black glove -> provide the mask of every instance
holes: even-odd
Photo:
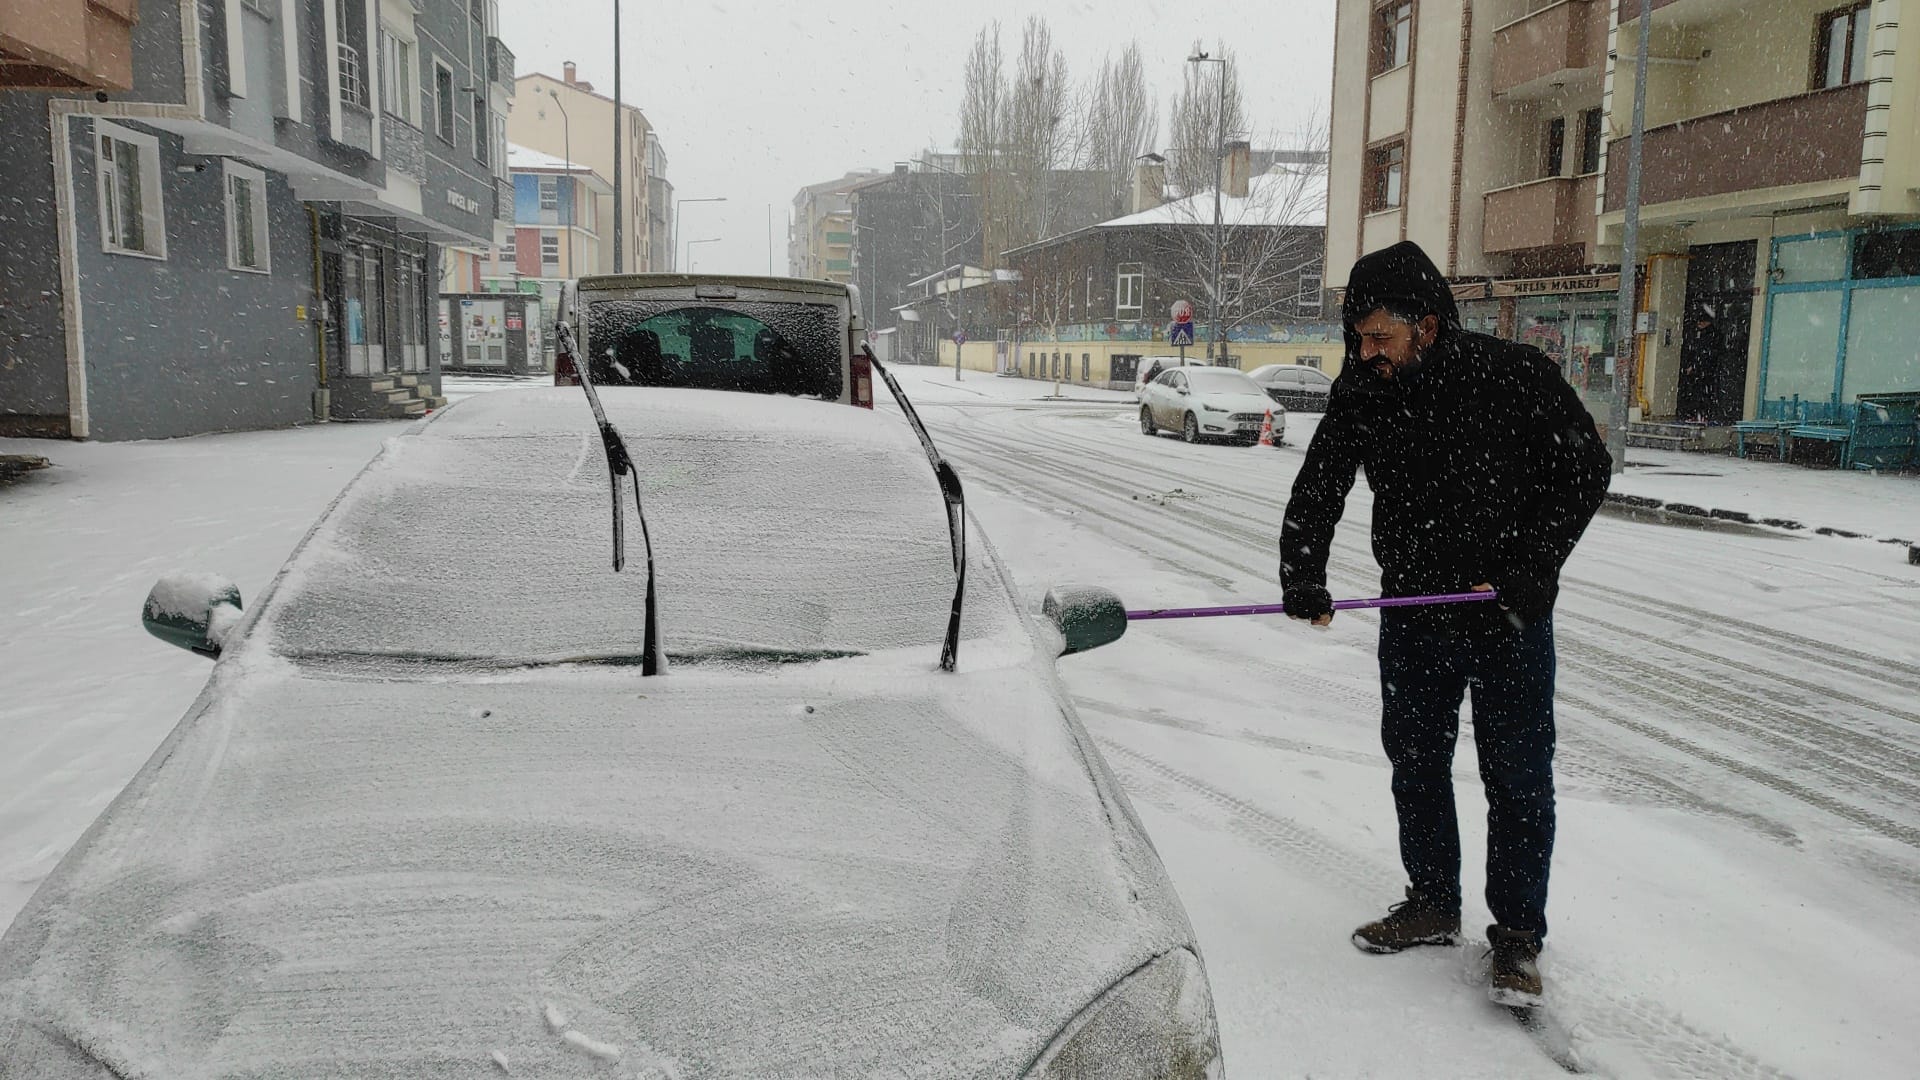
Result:
[[[1493,582],[1498,592],[1498,604],[1524,624],[1531,624],[1544,618],[1551,613],[1554,599],[1552,585],[1522,570],[1511,570],[1494,578]]]
[[[1290,618],[1312,620],[1333,613],[1332,599],[1327,589],[1323,585],[1301,583],[1287,586],[1283,591],[1282,601],[1285,612]]]

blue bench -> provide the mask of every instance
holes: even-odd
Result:
[[[1920,391],[1860,394],[1846,450],[1846,466],[1859,469],[1899,469],[1914,466],[1920,459]]]

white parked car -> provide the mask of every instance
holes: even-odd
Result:
[[[1277,364],[1264,366],[1248,372],[1248,376],[1272,399],[1286,408],[1304,412],[1325,412],[1333,380],[1321,370],[1305,365]]]
[[[1139,415],[1142,434],[1153,435],[1164,429],[1179,432],[1189,444],[1211,439],[1257,442],[1267,418],[1271,414],[1273,443],[1278,446],[1284,434],[1286,414],[1284,407],[1269,399],[1257,384],[1238,370],[1216,367],[1186,367],[1165,371],[1144,389]]]
[[[156,636],[218,659],[207,688],[152,758],[43,883],[0,941],[0,1078],[293,1077],[1215,1077],[1221,1064],[1212,1001],[1193,932],[1157,855],[1056,676],[1055,657],[1119,637],[1126,615],[1112,594],[1084,589],[1050,595],[1043,621],[1019,605],[992,549],[973,534],[952,470],[891,411],[850,406],[845,371],[798,380],[747,355],[743,375],[787,394],[634,386],[603,389],[610,439],[577,387],[501,391],[460,401],[395,439],[345,490],[250,611],[220,579],[180,574],[155,589],[143,617]],[[646,505],[622,574],[609,567],[609,482],[619,521],[624,460]],[[624,341],[615,311],[587,312],[597,342]],[[834,334],[794,338],[806,363],[815,344],[833,373]],[[736,314],[802,328],[757,298]]]

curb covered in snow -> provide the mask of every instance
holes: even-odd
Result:
[[[1706,508],[1682,502],[1665,502],[1655,498],[1608,491],[1602,512],[1630,519],[1649,519],[1664,523],[1700,528],[1764,528],[1790,532],[1806,531],[1811,527],[1797,520],[1775,517],[1759,517],[1744,511],[1718,508]],[[1908,562],[1920,566],[1920,546],[1904,538],[1878,537],[1857,531],[1828,526],[1813,526],[1810,530],[1817,535],[1870,540],[1886,544],[1908,546]]]

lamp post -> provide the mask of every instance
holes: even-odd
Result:
[[[1214,333],[1209,342],[1208,357],[1218,363],[1224,360],[1224,355],[1215,357],[1215,342],[1219,342],[1221,354],[1225,351],[1224,305],[1222,291],[1224,271],[1222,199],[1223,179],[1227,60],[1223,57],[1211,57],[1207,52],[1198,52],[1187,59],[1191,64],[1212,63],[1219,64],[1219,101],[1216,117],[1216,171],[1214,193],[1214,267],[1211,310],[1209,314],[1214,324]]]
[[[691,260],[691,247],[700,244],[716,242],[721,238],[716,237],[690,241],[686,245],[689,261]],[[690,264],[687,272],[692,273],[692,267]]]
[[[574,278],[574,248],[577,238],[574,231],[575,219],[575,207],[578,194],[578,190],[570,190],[569,194],[567,216],[567,249],[568,279]],[[563,115],[563,132],[566,161],[566,183],[573,184],[570,144],[570,117],[555,88],[549,87],[547,92]]]
[[[1635,281],[1641,199],[1643,147],[1651,12],[1651,0],[1640,0],[1634,98],[1626,174],[1626,191],[1615,337],[1614,379],[1607,411],[1607,444],[1612,460],[1612,471],[1617,475],[1625,470],[1629,419],[1630,367],[1637,356],[1638,333],[1635,324]]]
[[[697,198],[684,198],[676,200],[673,237],[674,241],[678,243],[680,236],[680,210],[687,202],[716,202],[727,201],[725,197],[701,197]]]
[[[622,138],[624,122],[621,94],[620,0],[613,0],[613,76],[614,102],[613,175],[612,179],[615,214],[613,237],[613,262],[616,273],[626,273],[626,268],[623,262],[625,217],[626,209],[623,203],[623,165]]]

